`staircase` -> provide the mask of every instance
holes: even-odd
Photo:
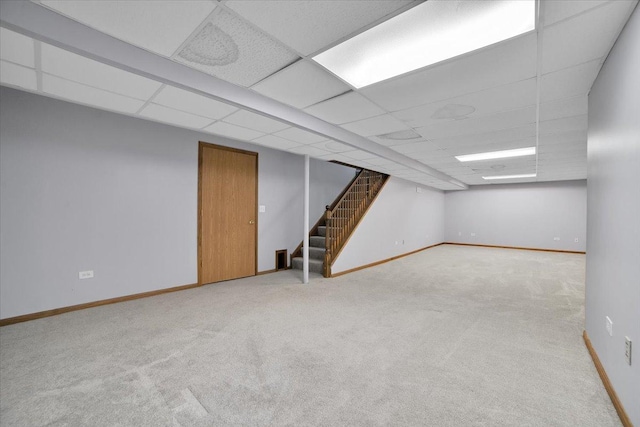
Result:
[[[325,212],[310,231],[309,236],[309,271],[322,274],[326,277],[331,277],[331,266],[363,217],[388,179],[388,175],[365,169],[361,169],[356,176],[331,205],[327,205]],[[302,242],[291,255],[291,264],[294,269],[303,269]]]
[[[309,271],[323,274],[324,270],[325,247],[326,227],[325,225],[319,225],[316,230],[316,234],[310,234],[309,241]],[[300,252],[298,255],[295,251],[292,258],[292,268],[302,270],[303,268],[302,246],[300,246]]]

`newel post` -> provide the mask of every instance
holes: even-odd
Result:
[[[325,214],[325,250],[323,266],[323,277],[330,277],[331,273],[331,246],[332,232],[331,221],[332,215],[331,208],[327,204]]]

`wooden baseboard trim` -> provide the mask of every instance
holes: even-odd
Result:
[[[634,427],[617,395],[599,358],[593,347],[586,331],[586,329],[583,333],[585,344],[590,354],[597,371],[604,385],[624,427]]]
[[[149,297],[183,290],[198,287],[198,283],[157,290],[97,301],[43,311],[4,319],[0,319],[0,327],[9,325],[38,319],[89,308],[122,302]]]
[[[522,247],[508,246],[492,245],[478,244],[462,243],[446,242],[442,244],[450,245],[471,246],[479,247],[498,248],[504,249],[527,250],[533,251],[552,252],[562,253],[581,254],[587,254],[583,251],[572,251],[566,250],[546,249],[538,248]]]
[[[279,270],[275,269],[270,269],[272,270],[267,270],[258,272],[256,275],[264,275],[276,272],[277,271]]]
[[[330,275],[331,278],[337,277],[357,271],[375,266],[395,260],[404,257],[426,250],[431,248],[445,244],[446,243],[438,243],[403,254],[386,259],[369,264],[358,267],[340,272]]]

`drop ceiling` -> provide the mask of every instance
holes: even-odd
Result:
[[[637,4],[637,0],[541,0],[536,30],[491,46],[357,90],[312,61],[312,57],[418,4],[414,1],[202,1],[66,1],[46,0],[29,2],[2,1],[0,9],[0,81],[2,85],[136,117],[236,139],[300,155],[343,162],[375,170],[443,190],[456,190],[487,183],[482,176],[538,173],[535,178],[507,180],[500,183],[586,179],[587,94],[618,35]],[[458,155],[519,148],[537,145],[537,156],[461,163],[454,158]]]

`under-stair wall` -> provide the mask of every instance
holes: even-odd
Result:
[[[395,177],[391,177],[369,209],[367,213],[353,233],[332,266],[332,275],[343,273],[444,242],[444,195],[442,191],[432,189]]]

